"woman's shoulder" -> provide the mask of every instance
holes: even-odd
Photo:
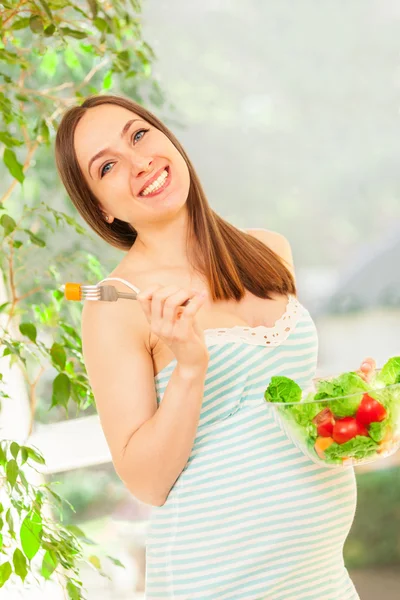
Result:
[[[295,278],[293,254],[291,246],[287,238],[282,234],[278,232],[260,228],[245,229],[245,231],[265,244],[276,254],[285,261],[286,264],[294,279]]]

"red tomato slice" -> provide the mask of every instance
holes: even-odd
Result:
[[[385,419],[387,415],[386,409],[383,405],[373,398],[366,393],[365,393],[356,413],[356,418],[358,422],[366,426],[373,422],[379,422]]]
[[[335,422],[334,416],[330,409],[326,407],[319,413],[314,418],[312,422],[317,425],[318,436],[325,437],[331,437],[332,435],[333,429]]]
[[[340,419],[336,420],[333,430],[332,437],[337,444],[342,444],[348,441],[358,435],[368,436],[368,432],[365,427],[361,424],[353,417],[345,417]]]

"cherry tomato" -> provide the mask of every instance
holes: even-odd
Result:
[[[366,426],[373,422],[379,422],[385,419],[387,415],[386,409],[383,405],[373,398],[366,393],[365,393],[357,411],[356,416],[357,421],[362,424]]]
[[[328,407],[325,407],[319,414],[314,417],[313,422],[317,427],[318,436],[325,437],[331,437],[333,432],[333,428],[335,423],[334,415]]]
[[[368,432],[366,428],[353,417],[343,417],[345,418],[337,419],[333,428],[332,438],[339,444],[342,444],[359,435],[368,436]]]

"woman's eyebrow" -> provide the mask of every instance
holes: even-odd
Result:
[[[109,152],[111,150],[108,148],[104,148],[93,156],[90,160],[88,164],[88,170],[89,174],[93,180],[93,178],[90,172],[91,167],[94,161],[101,157],[105,154]],[[130,119],[124,126],[121,132],[121,139],[126,133],[130,127],[133,122],[141,120],[142,119]]]

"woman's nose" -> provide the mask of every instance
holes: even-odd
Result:
[[[134,175],[137,176],[141,174],[145,174],[151,172],[153,164],[153,159],[149,157],[145,157],[134,155],[131,158],[131,167]]]

